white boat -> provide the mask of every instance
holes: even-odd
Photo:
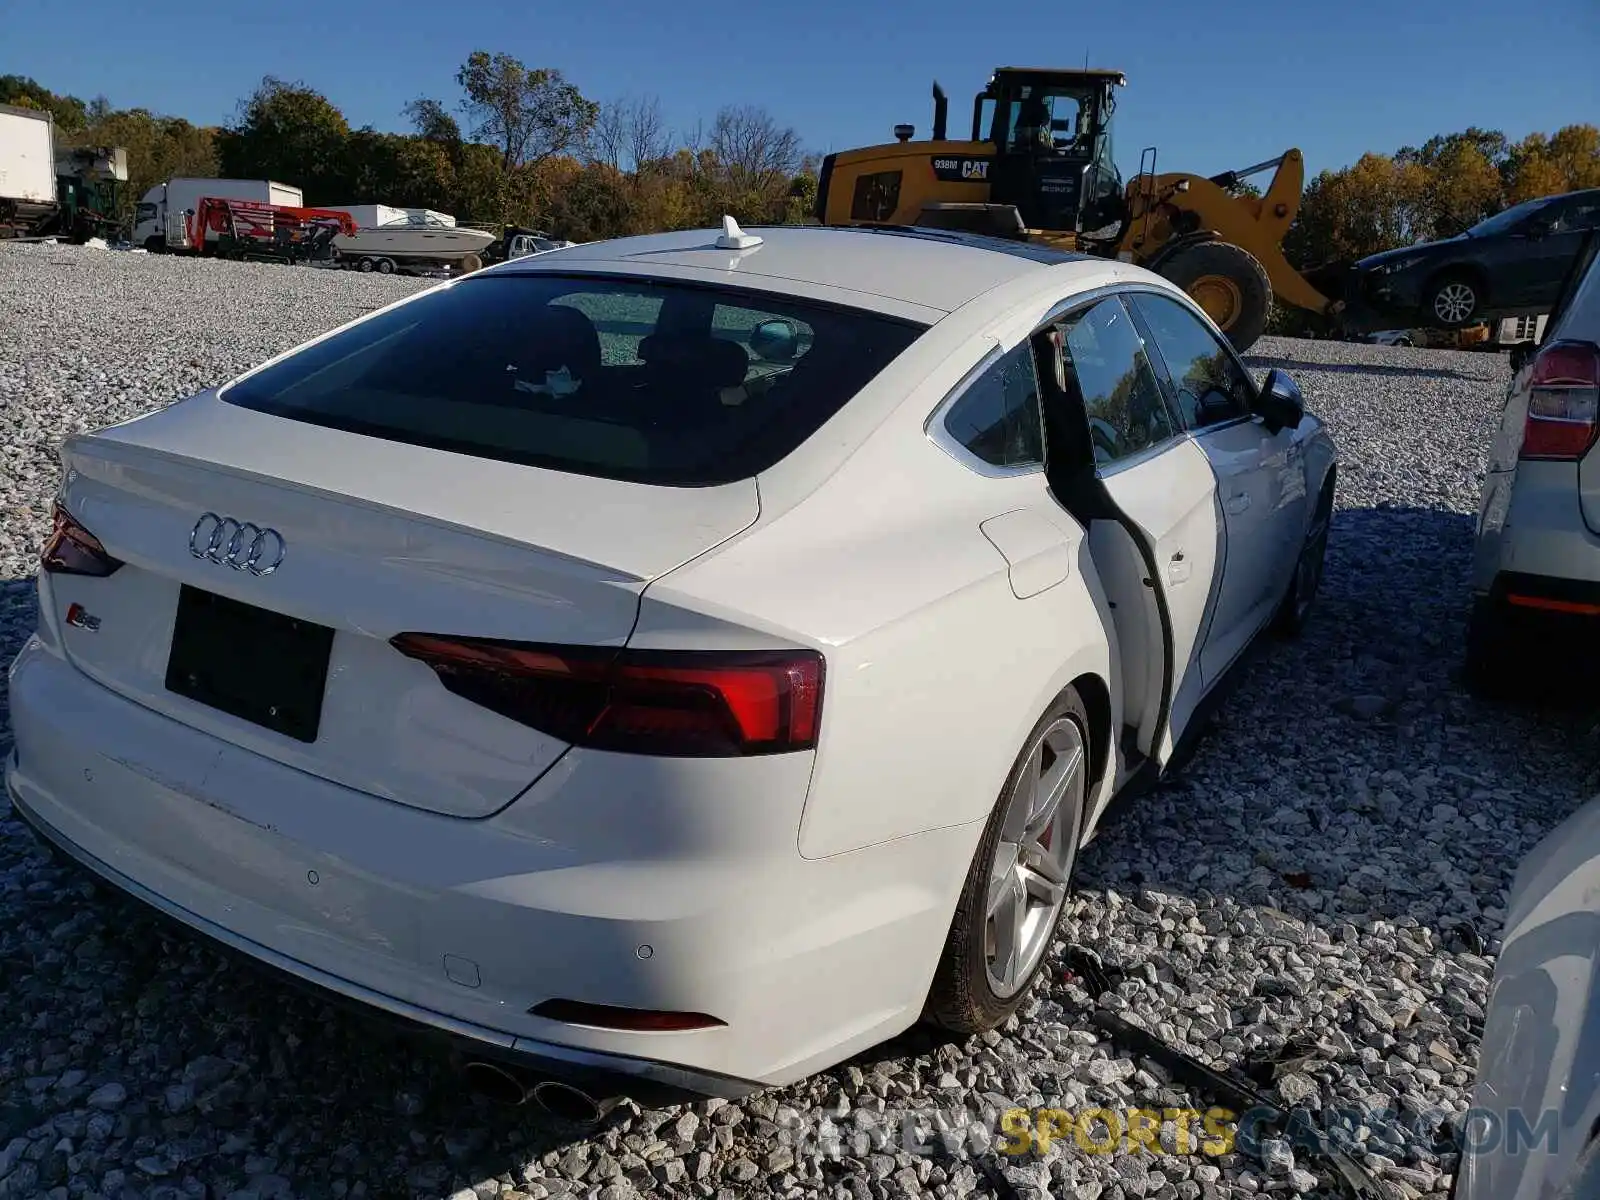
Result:
[[[352,235],[342,234],[334,238],[333,244],[341,260],[353,261],[359,269],[388,271],[398,267],[421,265],[468,265],[465,260],[477,258],[497,237],[489,231],[445,223],[432,213],[413,213],[405,219],[359,229]]]

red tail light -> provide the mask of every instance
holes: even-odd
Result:
[[[1526,459],[1571,460],[1581,459],[1595,442],[1600,412],[1600,345],[1563,339],[1542,348],[1531,366],[1528,407],[1520,458]]]
[[[810,749],[817,743],[823,684],[823,659],[815,651],[769,652],[652,651],[560,646],[405,633],[391,639],[401,652],[430,666],[450,692],[574,745],[612,751],[668,756],[709,757],[760,755]]]
[[[56,502],[52,512],[54,527],[40,554],[41,568],[50,573],[102,577],[110,575],[123,565],[122,561],[109,555],[97,538],[67,512],[60,504]]]

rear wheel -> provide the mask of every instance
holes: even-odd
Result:
[[[1498,617],[1494,605],[1485,598],[1476,602],[1469,621],[1463,667],[1463,681],[1472,693],[1483,699],[1502,700],[1512,698],[1522,667],[1519,649],[1509,631]]]
[[[1272,305],[1272,288],[1265,269],[1255,257],[1239,246],[1223,242],[1202,242],[1178,250],[1158,268],[1158,273],[1183,289],[1211,318],[1240,353],[1246,352],[1265,331]]]
[[[386,275],[393,273],[395,269],[395,264],[390,260],[386,258],[378,260],[375,268],[381,273]]]
[[[954,1032],[968,1034],[995,1028],[1017,1009],[1043,965],[1070,888],[1078,850],[1088,786],[1089,717],[1080,696],[1069,687],[1036,724],[1016,760],[987,825],[961,895],[926,1006],[927,1019]]]

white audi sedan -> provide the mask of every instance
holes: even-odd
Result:
[[[1336,449],[1281,371],[1260,386],[1185,294],[1135,266],[943,231],[788,228],[724,227],[588,244],[503,263],[389,305],[174,406],[66,441],[54,531],[41,555],[39,627],[9,671],[16,748],[5,775],[16,810],[44,839],[164,914],[295,977],[450,1037],[485,1090],[578,1112],[608,1095],[735,1095],[801,1078],[928,1018],[958,1032],[987,1030],[1015,1011],[1046,958],[1079,849],[1115,792],[1157,775],[1189,746],[1209,699],[1262,631],[1299,627],[1316,592],[1333,501]]]

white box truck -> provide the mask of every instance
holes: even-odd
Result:
[[[53,118],[49,112],[0,104],[0,232],[25,236],[56,211],[57,201]]]
[[[252,180],[185,177],[170,179],[149,189],[136,207],[132,244],[156,252],[168,249],[168,231],[174,232],[173,249],[184,248],[187,214],[197,209],[200,200],[207,196],[294,207],[304,207],[302,190],[298,187],[268,180]]]

